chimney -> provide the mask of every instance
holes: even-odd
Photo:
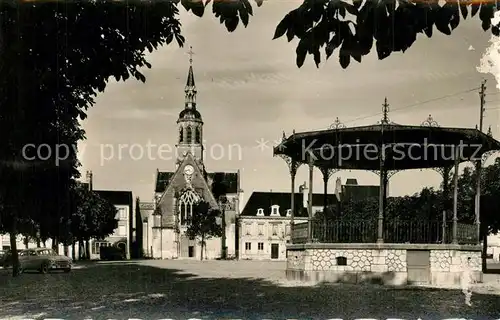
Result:
[[[93,176],[92,171],[87,171],[86,173],[86,177],[90,192],[91,191],[93,190]]]
[[[303,208],[307,208],[308,206],[308,188],[305,181],[304,180],[304,184],[301,187],[303,200]]]

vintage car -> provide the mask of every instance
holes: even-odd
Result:
[[[19,255],[19,259],[21,270],[25,271],[30,270],[38,271],[42,273],[46,273],[52,270],[62,270],[65,272],[70,272],[72,268],[72,259],[68,257],[62,255],[58,255],[53,249],[47,248],[36,248],[32,249],[28,249],[21,251]]]

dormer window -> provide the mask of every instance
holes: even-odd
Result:
[[[272,206],[271,207],[271,216],[280,216],[279,211],[279,207],[278,205],[274,205]]]
[[[291,217],[291,209],[287,209],[286,211],[286,215],[287,217]]]
[[[264,212],[263,208],[259,208],[258,210],[257,208],[257,216],[264,216]]]

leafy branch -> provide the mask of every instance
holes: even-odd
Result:
[[[338,48],[339,63],[343,69],[348,67],[352,59],[358,62],[362,62],[362,57],[367,55],[371,52],[374,42],[379,60],[385,59],[393,52],[404,52],[412,46],[416,40],[419,33],[424,33],[428,38],[432,37],[434,27],[443,34],[451,35],[452,31],[457,28],[461,20],[467,18],[469,14],[473,18],[478,12],[484,31],[491,29],[494,35],[500,35],[499,25],[492,26],[492,18],[494,17],[495,3],[490,1],[480,1],[462,0],[448,1],[440,6],[437,0],[422,1],[402,0],[355,0],[351,1],[337,0],[304,0],[303,4],[286,15],[277,26],[273,39],[279,38],[285,35],[289,42],[297,36],[299,40],[296,50],[296,63],[299,68],[303,65],[307,54],[312,55],[317,68],[321,61],[321,53],[323,49],[327,60]]]

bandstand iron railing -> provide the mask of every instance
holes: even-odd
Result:
[[[447,222],[444,229],[442,221],[424,221],[396,220],[384,223],[384,243],[391,243],[435,244],[443,244],[452,243],[452,222]],[[312,241],[316,243],[376,243],[377,239],[377,221],[376,220],[364,220],[336,221],[325,223],[318,221],[312,222]],[[458,223],[457,234],[457,240],[458,244],[477,244],[478,242],[475,224]],[[301,223],[294,226],[292,234],[292,240],[294,244],[301,244],[306,243],[308,238],[307,223]]]

